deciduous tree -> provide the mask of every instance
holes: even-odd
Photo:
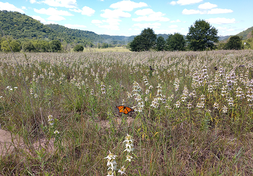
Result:
[[[50,47],[52,52],[57,52],[61,50],[61,42],[58,40],[54,40],[50,42]]]
[[[84,49],[85,48],[81,45],[76,45],[73,50],[77,52],[83,51]]]
[[[214,43],[217,42],[219,37],[217,36],[218,30],[210,25],[209,23],[204,20],[198,20],[189,28],[189,32],[186,37],[189,43],[189,47],[190,49],[195,51],[199,50],[214,49],[215,46]]]
[[[226,49],[234,50],[238,50],[242,49],[242,42],[240,37],[238,36],[234,36],[230,37],[228,42],[226,43],[225,48]]]
[[[9,41],[9,45],[8,43],[6,40],[2,41],[1,48],[1,49],[6,52],[10,52],[11,50],[12,49],[13,52],[19,52],[21,49],[21,45],[17,40],[13,40]],[[9,48],[11,47],[11,49]]]
[[[163,37],[161,36],[160,35],[157,39],[157,42],[156,47],[157,51],[161,51],[165,50],[165,48],[166,44],[165,46],[166,43]]]
[[[136,36],[132,42],[130,44],[130,50],[133,51],[147,51],[151,49],[151,48],[155,46],[156,42],[156,35],[152,29],[151,28],[147,28],[142,31],[140,35]]]
[[[22,50],[26,52],[29,51],[27,52],[36,51],[36,49],[32,42],[30,41],[25,41],[27,42],[23,42],[22,46]]]
[[[173,51],[184,51],[185,49],[185,43],[186,43],[184,38],[183,35],[179,34],[180,33],[176,33],[172,35],[169,35],[166,41],[166,50]]]

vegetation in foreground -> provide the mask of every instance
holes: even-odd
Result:
[[[103,53],[96,52],[67,54],[59,53],[16,53],[14,59],[12,54],[0,53],[0,79],[1,83],[0,92],[1,98],[0,115],[0,123],[3,129],[10,131],[23,137],[24,145],[0,156],[0,175],[119,175],[124,172],[128,175],[251,175],[253,171],[253,113],[252,109],[253,101],[252,61],[253,54],[251,50],[238,51],[180,52]],[[135,112],[127,115],[118,113],[115,106],[124,105],[134,108]],[[44,141],[43,147],[33,147],[39,141]],[[52,146],[55,150],[49,150]],[[50,145],[53,140],[53,146]]]

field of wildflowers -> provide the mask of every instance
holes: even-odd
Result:
[[[0,175],[172,175],[253,175],[253,50],[243,50],[241,51],[168,52],[142,52],[138,53],[122,52],[50,53],[0,53],[0,119],[1,129],[8,131],[23,138],[23,145],[12,144],[14,148],[0,154]],[[116,108],[119,104],[133,108],[135,111],[128,114],[120,114]]]

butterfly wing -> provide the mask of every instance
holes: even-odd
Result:
[[[128,114],[130,112],[134,112],[134,110],[129,107],[125,107],[124,112],[124,114]]]
[[[130,112],[134,112],[134,110],[129,107],[121,106],[117,106],[115,107],[119,110],[119,114],[120,113],[128,114]]]
[[[125,109],[124,106],[117,106],[115,107],[119,110],[119,114],[120,113],[124,112]]]

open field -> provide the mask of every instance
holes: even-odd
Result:
[[[101,49],[95,48],[84,48],[84,51],[82,52],[131,52],[130,50],[124,47],[113,47],[109,48],[99,48]]]
[[[7,143],[2,143],[0,134],[0,175],[110,175],[120,175],[119,169],[129,175],[253,175],[253,50],[237,51],[179,52],[103,52],[65,53],[20,53],[10,54],[0,53],[0,120],[1,128],[5,137],[9,136]],[[132,108],[136,111],[128,114],[120,114],[114,106],[124,105]]]

